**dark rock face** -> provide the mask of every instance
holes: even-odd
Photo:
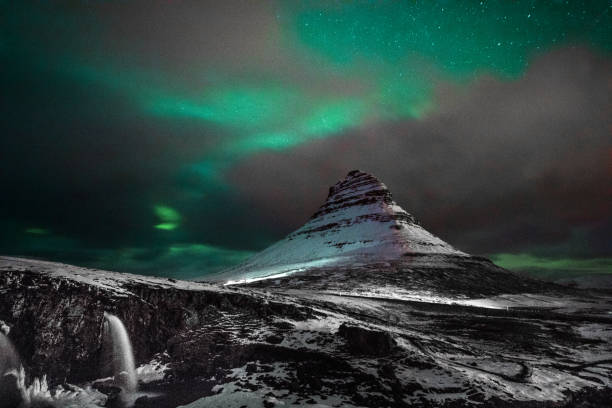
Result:
[[[389,355],[396,344],[394,340],[388,332],[370,330],[355,326],[350,326],[344,323],[339,327],[338,334],[346,340],[349,351],[354,354],[364,354],[376,356],[382,356]]]
[[[105,311],[117,315],[123,322],[131,338],[137,361],[147,361],[153,354],[161,352],[172,346],[171,340],[180,333],[186,332],[206,321],[215,321],[224,312],[239,311],[252,320],[278,313],[300,319],[307,318],[308,312],[292,305],[269,302],[256,297],[228,291],[202,290],[190,291],[169,287],[162,288],[140,283],[127,284],[123,289],[129,290],[128,294],[120,294],[89,284],[58,277],[51,277],[31,271],[0,271],[0,320],[4,320],[11,328],[10,337],[31,374],[37,376],[45,374],[53,383],[76,382],[102,377],[105,373],[100,371],[105,364],[103,353],[103,315]]]
[[[0,376],[0,408],[10,408],[19,407],[22,401],[22,398],[20,394],[19,389],[17,385],[17,376],[11,373]]]

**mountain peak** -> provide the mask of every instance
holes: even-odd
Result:
[[[334,211],[342,209],[347,209],[354,206],[361,206],[378,204],[380,208],[385,214],[401,212],[402,216],[400,217],[412,223],[416,223],[414,217],[403,210],[393,202],[392,195],[386,185],[373,175],[357,170],[351,170],[345,178],[329,188],[329,193],[325,203],[312,215],[311,220]]]
[[[371,174],[352,169],[345,178],[331,187],[326,201],[303,226],[242,264],[223,273],[223,277],[250,279],[326,266],[351,265],[403,259],[406,255],[434,255],[438,254],[460,256],[468,256],[432,234],[416,223],[415,218],[393,201],[391,193],[385,184]]]
[[[329,188],[328,200],[333,195],[340,194],[344,191],[349,190],[353,190],[361,188],[365,188],[375,190],[384,190],[388,191],[388,188],[374,176],[368,173],[363,172],[359,170],[351,170],[345,178]]]

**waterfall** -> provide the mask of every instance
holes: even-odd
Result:
[[[108,325],[108,330],[111,336],[112,348],[113,372],[115,380],[126,392],[131,393],[136,391],[137,387],[137,379],[132,348],[127,331],[119,318],[111,314],[105,312],[104,317]]]
[[[12,344],[8,338],[2,330],[0,330],[0,376],[2,376],[10,370],[19,368],[20,363],[18,355],[15,349]]]
[[[53,390],[49,387],[45,376],[32,378],[30,384],[26,379],[26,372],[14,347],[8,338],[8,327],[0,320],[0,408],[30,408],[43,407],[100,408],[104,407],[107,401],[107,396],[89,386],[82,388],[72,385],[67,388],[59,385]]]
[[[7,336],[9,330],[4,330],[4,326],[0,325],[0,408],[5,408],[19,406],[24,400],[19,380],[18,371],[20,367],[20,361],[17,352]]]

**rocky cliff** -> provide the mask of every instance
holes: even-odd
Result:
[[[536,292],[507,294],[476,298],[447,291],[421,291],[421,297],[379,296],[372,293],[341,293],[310,285],[283,286],[272,280],[257,282],[258,287],[226,287],[114,273],[40,261],[0,257],[0,320],[10,328],[9,337],[18,351],[30,377],[47,374],[52,384],[77,383],[83,386],[104,376],[103,312],[112,312],[124,322],[134,347],[143,396],[135,402],[139,407],[171,407],[191,403],[190,407],[269,407],[286,405],[321,406],[408,407],[516,406],[525,407],[571,406],[575,401],[592,408],[609,397],[612,380],[612,321],[608,313],[612,303],[607,297],[577,290],[561,292],[543,286]],[[146,378],[150,360],[163,369],[152,383]],[[113,387],[99,381],[93,385],[110,395],[106,406],[113,406]],[[363,270],[352,277],[352,282],[363,275]]]
[[[49,262],[0,257],[0,319],[10,327],[10,336],[25,364],[34,376],[45,375],[55,383],[68,382],[76,383],[105,376],[101,369],[104,365],[102,330],[104,312],[110,312],[121,318],[131,336],[137,361],[147,361],[156,353],[167,351],[169,343],[176,344],[175,336],[219,319],[222,313],[242,313],[247,318],[263,317],[275,314],[305,319],[309,311],[291,304],[272,302],[263,298],[209,285],[102,271]]]

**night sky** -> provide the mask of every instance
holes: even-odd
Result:
[[[327,196],[328,187],[354,168],[373,173],[389,186],[397,202],[432,232],[463,251],[489,256],[502,266],[552,277],[589,273],[612,273],[612,3],[608,1],[279,1],[20,1],[0,0],[0,102],[3,113],[0,125],[0,253],[37,257],[93,267],[185,278],[200,277],[239,262],[303,224]]]

